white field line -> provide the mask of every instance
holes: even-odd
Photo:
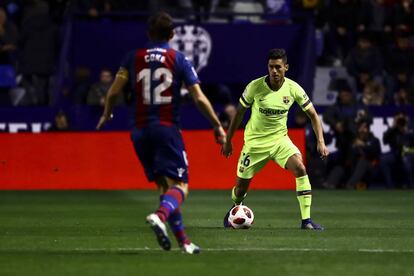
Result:
[[[365,248],[357,249],[340,249],[318,248],[262,248],[258,247],[244,248],[238,248],[229,247],[225,248],[202,248],[202,252],[329,252],[333,253],[348,252],[371,253],[414,253],[414,249],[363,249]],[[90,254],[98,253],[105,254],[129,254],[145,252],[155,252],[164,251],[160,248],[139,247],[135,248],[90,248],[56,249],[48,248],[50,249],[25,249],[21,248],[7,249],[0,249],[0,254],[3,253],[23,252],[28,253],[50,253],[63,254],[67,253]],[[180,248],[173,248],[172,251],[180,251]]]
[[[273,252],[352,252],[375,253],[414,253],[414,249],[339,249],[317,248],[235,248],[229,247],[227,248],[202,248],[202,251],[213,252],[232,252]],[[75,248],[74,250],[68,249],[68,251],[89,252],[101,252],[124,253],[130,253],[148,251],[164,251],[160,248],[154,248],[145,247],[141,248],[107,248],[109,249],[101,248]],[[179,251],[179,248],[170,249],[174,251]]]

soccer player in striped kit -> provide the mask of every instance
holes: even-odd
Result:
[[[225,140],[225,133],[210,103],[201,90],[198,77],[191,63],[182,53],[171,48],[167,42],[174,36],[173,20],[167,13],[161,12],[149,18],[148,23],[148,35],[150,40],[146,48],[135,50],[127,54],[122,62],[113,84],[108,92],[104,111],[97,125],[99,130],[111,117],[116,98],[127,84],[133,90],[134,126],[131,132],[131,138],[137,155],[144,169],[149,181],[155,181],[160,191],[160,201],[159,208],[153,213],[146,216],[146,222],[150,225],[156,236],[159,245],[165,250],[170,250],[171,244],[165,223],[168,223],[177,240],[183,252],[191,254],[196,254],[200,252],[200,247],[191,242],[185,232],[180,207],[188,193],[188,167],[184,144],[179,127],[179,111],[181,96],[181,88],[184,83],[198,108],[209,121],[214,129],[214,134],[217,142],[223,144]]]

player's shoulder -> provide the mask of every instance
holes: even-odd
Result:
[[[297,82],[287,77],[285,77],[285,81],[289,86],[294,87],[301,87]]]
[[[170,45],[166,45],[164,49],[167,53],[171,54],[179,58],[185,59],[186,58],[185,54],[181,51],[174,48]]]
[[[260,87],[263,85],[264,81],[264,80],[266,76],[262,76],[262,77],[257,78],[249,82],[247,86],[251,88],[255,88]]]
[[[191,65],[191,60],[182,52],[171,47],[170,47],[167,49],[168,53],[172,54],[174,56],[175,60],[179,66],[185,65],[186,63],[190,63]]]
[[[303,92],[304,90],[300,84],[293,80],[289,78],[285,77],[285,81],[288,86],[289,90],[290,93],[293,94],[300,92]]]

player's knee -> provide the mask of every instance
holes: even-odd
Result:
[[[306,168],[302,162],[298,167],[298,177],[305,176],[307,174],[306,169]]]
[[[292,169],[294,175],[296,176],[294,177],[298,177],[305,176],[307,174],[306,169],[306,168],[302,162],[301,162],[297,164],[296,165],[293,169],[293,171]]]
[[[182,183],[178,183],[175,185],[174,186],[180,189],[183,193],[185,198],[188,196],[189,192],[188,186],[187,183],[181,182]]]

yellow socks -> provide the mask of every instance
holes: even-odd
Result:
[[[304,176],[296,178],[296,186],[297,198],[299,203],[301,214],[302,220],[305,219],[309,219],[310,217],[310,211],[312,199],[312,196],[311,185],[307,174]]]

